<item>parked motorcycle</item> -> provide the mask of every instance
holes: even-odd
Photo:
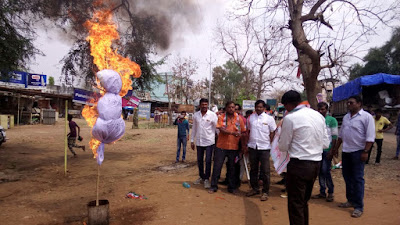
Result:
[[[5,143],[6,141],[6,133],[3,127],[1,125],[0,127],[0,147],[4,141]]]

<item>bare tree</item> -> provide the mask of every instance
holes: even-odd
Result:
[[[208,85],[209,81],[205,78],[204,79],[196,81],[193,83],[192,88],[189,89],[190,95],[192,96],[193,100],[204,98],[207,98],[208,96]],[[212,95],[213,97],[213,94]]]
[[[193,84],[193,82],[191,78],[191,76],[195,74],[198,68],[196,61],[195,61],[189,57],[190,58],[182,58],[179,56],[177,56],[173,64],[172,70],[174,75],[174,77],[175,83],[174,81],[176,95],[179,96],[180,101],[183,105],[183,103],[188,104],[190,99],[191,99],[191,94],[190,90]]]
[[[399,1],[368,1],[356,0],[352,1],[344,0],[290,0],[286,1],[276,0],[272,1],[256,0],[251,0],[242,5],[247,11],[246,16],[251,13],[264,18],[272,19],[283,28],[288,28],[291,32],[291,41],[296,51],[297,59],[301,72],[306,93],[309,101],[312,107],[316,107],[317,102],[315,96],[319,93],[321,88],[318,84],[318,77],[323,69],[331,69],[331,73],[324,74],[338,74],[343,76],[346,72],[345,66],[351,57],[356,57],[363,45],[367,43],[369,35],[375,34],[378,25],[384,25],[389,26],[391,20],[394,20],[398,13],[399,5]]]
[[[259,100],[262,94],[268,89],[272,87],[280,72],[286,66],[282,66],[285,62],[286,56],[284,53],[285,46],[282,41],[285,39],[279,27],[268,25],[254,18],[247,16],[240,19],[238,24],[231,27],[226,28],[221,25],[218,26],[216,31],[217,41],[218,44],[232,60],[235,63],[240,67],[244,75],[243,84],[248,95],[255,94]]]

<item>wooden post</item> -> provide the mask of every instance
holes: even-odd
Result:
[[[17,116],[18,114],[17,123],[18,127],[20,124],[20,94],[18,94],[18,99],[17,103],[18,101],[17,105],[18,109],[17,107]]]
[[[97,178],[96,193],[96,206],[99,206],[99,187],[100,171],[100,165],[96,165],[98,166],[97,174]]]
[[[66,176],[67,173],[67,157],[68,141],[67,135],[68,133],[68,100],[66,100],[65,103],[65,135],[64,140],[65,144],[64,159],[65,168],[64,172]]]

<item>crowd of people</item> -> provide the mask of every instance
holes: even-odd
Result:
[[[324,102],[319,103],[316,110],[311,109],[308,104],[302,104],[300,93],[293,91],[287,91],[282,98],[282,102],[287,112],[280,124],[280,130],[279,135],[275,135],[277,128],[275,120],[269,113],[269,106],[262,100],[256,100],[255,105],[255,112],[247,111],[243,116],[240,105],[228,100],[223,111],[214,112],[209,109],[209,102],[204,98],[200,100],[200,110],[194,114],[193,119],[192,132],[190,136],[191,149],[197,150],[197,161],[199,173],[199,178],[193,183],[196,185],[203,184],[210,194],[218,191],[218,184],[225,183],[229,193],[237,193],[246,167],[250,163],[250,189],[245,196],[258,196],[262,202],[268,200],[270,185],[270,164],[271,144],[275,138],[279,138],[278,142],[279,150],[283,153],[287,153],[290,157],[284,177],[288,200],[288,208],[290,224],[308,224],[309,215],[308,208],[308,202],[311,197],[317,199],[324,199],[328,202],[334,201],[334,186],[330,170],[333,157],[338,157],[339,148],[342,144],[342,172],[346,187],[346,197],[347,201],[337,206],[344,208],[353,208],[351,216],[357,218],[363,214],[364,204],[364,166],[369,160],[373,144],[378,144],[375,165],[379,165],[382,150],[383,132],[392,128],[392,124],[383,116],[381,110],[375,110],[375,117],[362,109],[362,102],[359,96],[350,97],[347,101],[348,113],[344,116],[342,124],[339,130],[337,120],[328,114],[329,110],[328,104]],[[185,119],[185,111],[175,122],[178,127],[178,146],[176,162],[179,162],[180,150],[183,143],[182,161],[185,161],[186,143],[189,138],[189,126]],[[311,196],[314,183],[318,176],[320,188],[319,194]],[[227,170],[225,181],[219,182],[224,162]],[[397,139],[400,140],[400,120],[396,128]],[[398,159],[400,149],[398,140],[398,147],[394,159]]]

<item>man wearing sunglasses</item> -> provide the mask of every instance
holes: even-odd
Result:
[[[367,160],[370,149],[375,140],[375,123],[372,115],[362,109],[362,100],[360,96],[353,96],[348,99],[347,104],[348,112],[344,117],[339,133],[338,140],[332,154],[337,155],[339,147],[343,142],[342,155],[342,172],[346,186],[346,196],[347,202],[339,204],[339,207],[344,208],[355,208],[351,215],[351,216],[357,218],[363,214],[364,183],[365,185],[364,176],[364,167]]]

